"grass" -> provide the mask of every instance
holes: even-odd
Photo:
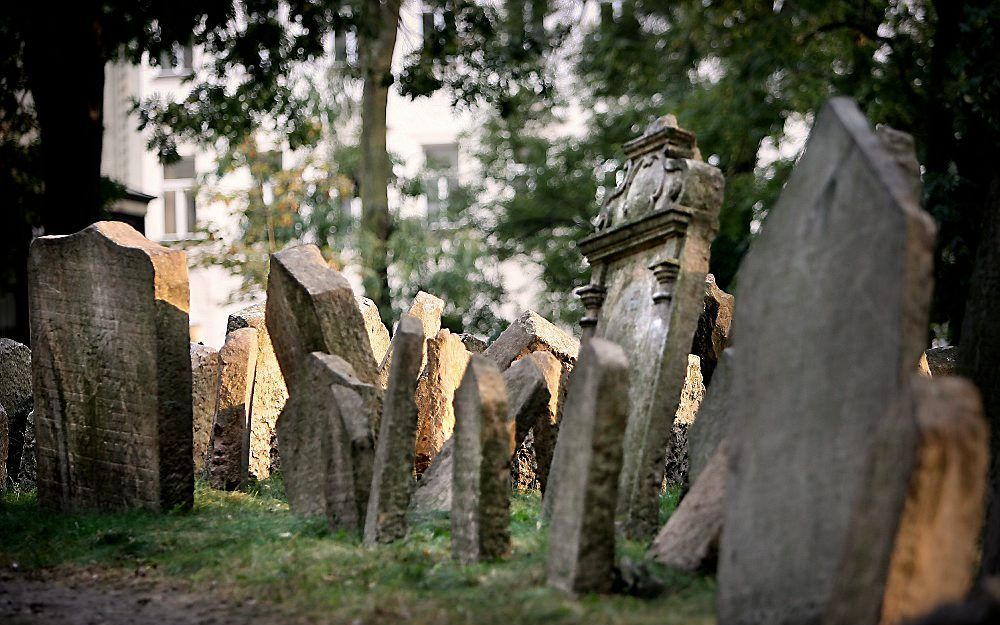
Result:
[[[15,565],[21,570],[101,567],[129,573],[143,566],[150,576],[189,583],[193,590],[207,590],[230,598],[264,600],[297,617],[329,623],[444,623],[495,624],[644,623],[697,625],[713,623],[715,582],[710,578],[682,575],[654,567],[652,571],[668,585],[665,595],[650,600],[621,596],[590,596],[574,599],[545,587],[545,537],[536,524],[540,501],[537,493],[515,494],[512,504],[513,553],[503,561],[466,567],[450,559],[450,525],[446,514],[430,515],[415,520],[407,539],[375,549],[364,549],[355,538],[330,532],[323,520],[298,518],[289,513],[279,481],[266,481],[243,493],[223,493],[198,484],[192,511],[159,515],[145,512],[58,514],[40,510],[33,494],[7,494],[0,509],[0,568]],[[621,555],[635,559],[642,556],[643,545],[622,544]],[[661,506],[664,517],[676,506],[676,497],[665,496]]]

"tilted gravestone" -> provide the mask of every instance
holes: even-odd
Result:
[[[503,373],[509,391],[513,417],[515,421],[515,453],[512,460],[511,473],[512,486],[519,490],[537,489],[544,492],[557,435],[563,373],[563,368],[557,359],[549,352],[537,351],[515,362]]]
[[[366,330],[369,336],[373,359],[376,365],[380,365],[389,349],[390,337],[388,330],[382,321],[378,308],[372,300],[364,297],[356,296],[356,302],[364,320]]]
[[[188,277],[185,253],[152,243],[122,222],[98,222],[73,235],[36,237],[29,252],[29,298],[38,464],[38,496],[42,506],[67,510],[86,508],[123,509],[139,507],[160,510],[192,505],[193,494],[191,369],[189,356]]]
[[[417,407],[414,398],[418,376],[424,353],[425,339],[421,322],[413,315],[403,314],[397,326],[391,345],[392,363],[384,403],[385,408],[378,436],[372,482],[364,528],[364,543],[370,546],[380,543],[392,542],[405,536],[408,528],[406,517],[414,485],[413,466],[417,424]]]
[[[568,391],[547,498],[551,507],[547,569],[547,579],[550,586],[572,593],[611,592],[615,559],[615,506],[618,495],[618,484],[622,461],[624,424],[627,418],[630,370],[626,355],[620,346],[599,338],[593,338],[584,342]]]
[[[733,331],[735,350],[730,373],[730,394],[738,403],[725,434],[732,454],[719,563],[719,622],[729,624],[792,623],[877,623],[896,529],[908,488],[919,438],[909,383],[926,339],[934,238],[934,223],[921,209],[913,183],[872,130],[853,100],[838,98],[829,101],[816,118],[806,149],[741,265]]]
[[[418,319],[421,323],[427,340],[435,339],[441,328],[441,318],[445,304],[443,300],[433,295],[423,291],[419,291],[414,298],[408,313]],[[379,368],[379,375],[383,388],[387,387],[392,358],[392,347],[391,341]],[[425,349],[424,359],[421,365],[420,372],[422,372],[426,363],[427,353]]]
[[[558,361],[549,353],[537,352],[513,364],[502,376],[507,392],[509,413],[508,418],[514,425],[515,430],[514,439],[515,449],[522,445],[527,434],[539,420],[550,418],[551,404],[550,399],[551,387],[550,376],[553,369],[559,370]],[[453,486],[455,437],[451,436],[444,445],[418,483],[412,502],[412,509],[419,513],[451,510],[453,503]]]
[[[217,350],[206,345],[191,343],[190,350],[192,377],[193,432],[193,452],[194,472],[197,477],[205,472],[207,459],[209,458],[212,429],[217,408],[221,361]]]
[[[666,453],[665,471],[663,481],[664,487],[671,489],[687,487],[689,474],[688,433],[696,419],[705,394],[700,358],[692,353],[688,358],[688,365],[678,407],[673,419],[672,431]]]
[[[453,504],[451,509],[452,553],[454,558],[466,564],[503,557],[510,549],[509,509],[510,487],[510,460],[514,450],[514,422],[509,419],[507,389],[500,371],[491,360],[481,355],[476,355],[470,361],[455,396],[455,439],[453,455]]]
[[[729,335],[735,302],[735,297],[718,287],[714,275],[707,274],[705,284],[704,307],[698,321],[698,325],[692,342],[691,353],[699,357],[702,377],[706,386],[710,384],[714,371],[729,340]]]
[[[266,479],[279,465],[275,443],[277,418],[289,396],[266,325],[265,304],[257,304],[229,315],[227,323],[227,333],[242,328],[250,327],[256,329],[258,334],[258,353],[254,375],[250,419],[249,473],[259,479]]]
[[[636,538],[651,537],[657,528],[659,494],[664,473],[664,459],[685,378],[687,357],[703,306],[710,245],[718,228],[718,216],[723,194],[724,179],[720,170],[700,161],[693,133],[678,127],[672,115],[653,122],[643,135],[623,145],[628,160],[619,186],[607,196],[597,221],[597,232],[578,243],[593,270],[590,284],[577,290],[587,311],[581,322],[585,336],[598,336],[621,345],[629,357],[632,379],[618,507],[618,516],[627,535]]]
[[[209,482],[215,489],[234,490],[247,484],[249,464],[250,420],[253,383],[259,349],[258,332],[253,328],[241,328],[227,334],[225,343],[219,353],[220,369],[215,418],[212,427],[211,454],[209,462]]]
[[[31,383],[31,352],[27,346],[7,338],[0,338],[0,405],[6,410],[8,429],[5,434],[8,438],[8,451],[5,462],[7,481],[19,484],[22,471],[22,464],[34,465],[33,441],[28,425],[28,417],[33,407],[33,401]],[[27,473],[34,474],[33,468],[28,467]],[[24,438],[27,432],[29,439]],[[28,449],[24,450],[27,442]]]
[[[326,516],[332,529],[361,534],[371,482],[374,444],[367,411],[376,388],[361,382],[354,375],[353,368],[340,357],[313,351],[307,357],[303,366],[304,376],[302,392],[297,393],[287,402],[277,423],[279,448],[283,459],[282,468],[290,510],[294,513],[305,516]]]
[[[272,254],[268,282],[265,321],[276,356],[290,396],[294,396],[300,376],[299,371],[309,353],[316,351],[339,356],[350,364],[361,382],[374,385],[379,383],[365,322],[347,278],[326,263],[317,247],[313,245],[303,245],[286,249]],[[372,412],[373,424],[377,423],[378,409],[377,405]]]
[[[731,385],[733,361],[735,360],[736,347],[728,347],[723,352],[714,373],[711,386],[706,390],[704,398],[698,410],[697,416],[688,431],[688,453],[689,467],[688,476],[689,484],[694,484],[700,474],[704,470],[719,444],[724,440],[736,400],[732,393]]]
[[[459,337],[446,330],[440,330],[435,337],[428,338],[426,342],[426,363],[418,381],[415,398],[418,408],[418,427],[416,443],[415,470],[418,476],[424,472],[452,434],[455,422],[454,403],[455,392],[461,382],[471,355],[466,349]]]

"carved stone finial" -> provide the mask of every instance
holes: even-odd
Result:
[[[656,119],[648,125],[643,134],[647,136],[654,134],[659,131],[666,128],[679,128],[678,122],[675,116],[671,114],[666,114]]]
[[[629,159],[633,159],[644,154],[662,150],[668,158],[694,158],[697,152],[695,134],[680,127],[675,116],[669,114],[660,117],[647,126],[642,135],[625,143],[622,148]]]
[[[597,284],[589,284],[578,288],[574,292],[583,302],[586,312],[585,316],[580,321],[580,326],[585,329],[597,326],[599,313],[606,296],[606,288]]]
[[[680,271],[680,263],[675,259],[670,258],[650,265],[649,269],[653,271],[655,279],[657,280],[657,288],[652,296],[654,303],[659,303],[665,301],[669,301],[673,295],[673,289]]]

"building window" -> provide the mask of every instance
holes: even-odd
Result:
[[[175,44],[173,47],[173,60],[171,60],[170,55],[165,52],[160,55],[160,75],[165,76],[183,76],[193,73],[193,46],[190,44]]]
[[[446,144],[431,144],[423,146],[425,160],[424,187],[427,203],[427,221],[432,224],[440,223],[447,214],[448,203],[449,199],[458,185],[458,146],[455,142]]]
[[[198,224],[195,182],[195,165],[193,157],[183,157],[178,161],[164,166],[163,171],[164,182],[163,186],[164,234],[165,238],[185,238],[196,232]]]

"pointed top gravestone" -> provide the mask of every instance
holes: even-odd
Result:
[[[337,355],[350,363],[360,381],[370,384],[377,384],[378,378],[366,325],[350,285],[342,274],[328,265],[315,245],[304,245],[286,249],[272,254],[268,283],[266,318],[267,328],[290,395],[294,394],[300,367],[308,353],[315,351]]]
[[[585,337],[598,336],[621,345],[629,357],[632,382],[617,514],[627,535],[636,538],[651,538],[658,526],[658,499],[665,468],[664,457],[672,435],[672,421],[679,404],[692,340],[703,308],[710,245],[716,233],[724,183],[722,172],[700,160],[693,133],[679,127],[671,115],[653,122],[643,135],[623,145],[627,161],[618,187],[607,196],[596,223],[596,233],[580,241],[579,246],[592,268],[591,283],[577,290],[587,312],[581,322]]]
[[[926,339],[935,226],[920,208],[913,183],[875,134],[853,100],[836,97],[818,114],[805,150],[741,266],[733,329],[735,346],[729,384],[738,405],[726,434],[732,454],[719,565],[719,622],[730,625],[838,623],[868,625],[877,622],[893,538],[909,484],[917,437],[908,385]],[[833,607],[860,618],[829,621]]]
[[[124,509],[137,507],[164,510],[192,504],[193,494],[191,363],[189,353],[189,297],[187,263],[185,253],[155,244],[122,222],[98,222],[72,235],[38,237],[32,243],[28,260],[35,426],[37,438],[39,502],[46,507],[68,510],[83,508]]]

